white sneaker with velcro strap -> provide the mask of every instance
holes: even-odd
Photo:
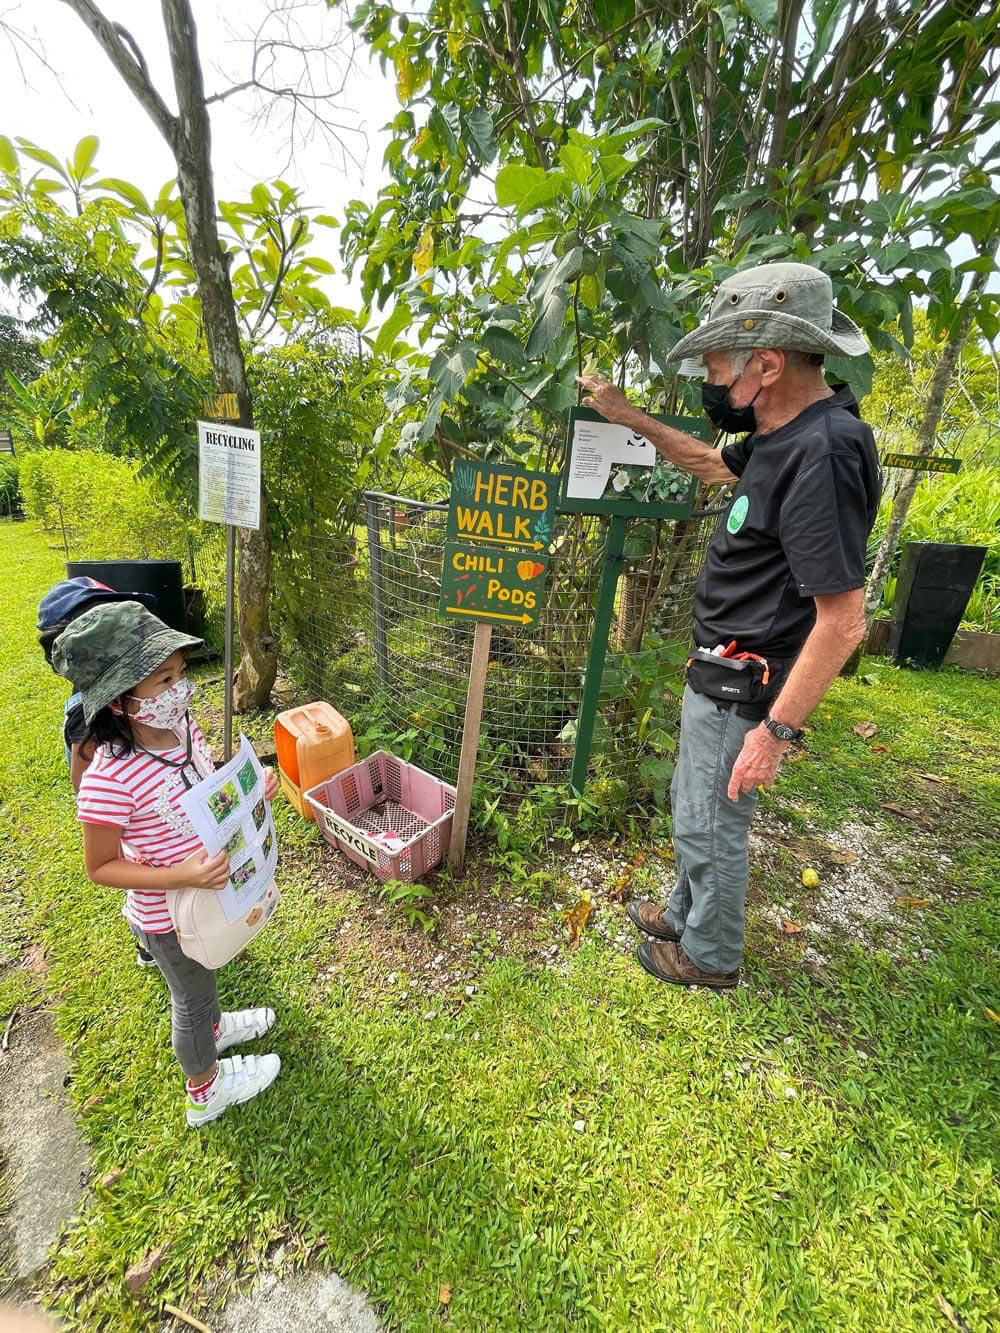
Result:
[[[218,1060],[218,1072],[211,1094],[204,1103],[197,1103],[189,1096],[186,1114],[187,1124],[194,1128],[213,1121],[223,1114],[228,1107],[248,1101],[266,1089],[277,1077],[281,1067],[280,1057],[274,1053],[261,1056],[254,1055],[229,1057]]]
[[[231,1047],[257,1038],[265,1034],[274,1024],[276,1020],[275,1012],[269,1008],[256,1008],[222,1013],[216,1040],[217,1054],[221,1054]]]

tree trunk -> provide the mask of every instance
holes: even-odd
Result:
[[[174,116],[152,83],[144,57],[127,29],[105,17],[93,0],[64,0],[93,34],[105,54],[172,149],[177,168],[177,178],[197,283],[209,355],[218,392],[236,392],[241,426],[253,426],[252,407],[230,278],[218,236],[211,156],[211,134],[191,0],[160,0],[179,112]],[[277,653],[269,622],[271,550],[267,527],[267,497],[262,488],[260,530],[239,529],[238,591],[241,658],[234,697],[237,712],[266,704],[276,676]]]
[[[945,396],[953,378],[974,318],[978,299],[984,289],[989,275],[985,272],[975,272],[955,324],[932,375],[917,435],[916,455],[927,456],[933,453],[937,429],[943,413]],[[921,476],[920,471],[906,471],[894,497],[886,529],[881,540],[865,592],[865,614],[868,627],[881,604],[885,586],[906,517]],[[864,648],[863,641],[840,670],[841,676],[852,676],[856,673]],[[995,240],[983,253],[992,254],[996,247]]]
[[[205,97],[195,25],[189,0],[162,0],[162,9],[179,110],[174,146],[180,196],[183,204],[193,267],[196,273],[207,344],[218,391],[237,393],[241,426],[253,427],[252,406],[229,274],[218,236],[211,159],[211,128]],[[269,621],[269,591],[271,575],[271,552],[267,529],[267,496],[262,493],[260,530],[239,530],[238,598],[241,657],[233,703],[237,712],[266,705],[276,676],[277,652]]]

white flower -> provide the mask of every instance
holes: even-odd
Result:
[[[613,488],[619,493],[625,490],[630,481],[630,475],[626,469],[621,468],[615,475],[612,481]]]

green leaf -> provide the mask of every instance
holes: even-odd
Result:
[[[53,169],[65,180],[65,172],[63,166],[53,154],[43,149],[26,139],[18,137],[17,142],[24,154],[33,160],[43,164]]]
[[[569,289],[564,285],[548,289],[537,304],[538,313],[530,331],[526,350],[530,359],[542,356],[557,338],[562,330],[569,301]]]
[[[251,200],[254,212],[259,215],[265,215],[271,213],[271,196],[266,186],[259,183],[253,186],[251,190]]]
[[[317,225],[333,228],[339,227],[339,222],[334,216],[327,214],[318,214],[311,220]]]
[[[741,0],[740,7],[751,16],[758,27],[770,32],[774,30],[778,7],[778,0]]]
[[[464,124],[475,147],[477,156],[485,165],[495,158],[497,151],[493,122],[489,112],[484,107],[476,107],[466,113],[463,118]]]
[[[580,186],[586,185],[592,171],[592,162],[590,154],[578,144],[568,143],[562,146],[558,153],[558,160],[572,180]]]
[[[544,170],[514,161],[503,167],[497,175],[496,184],[497,203],[503,207],[515,207],[519,216],[552,203],[561,196],[568,195],[570,188],[569,178],[562,172]]]
[[[381,327],[373,345],[373,353],[376,357],[389,353],[399,333],[412,322],[412,313],[408,305],[401,300],[396,306],[393,312]]]
[[[141,190],[129,182],[116,178],[103,178],[96,182],[95,188],[109,191],[123,198],[137,209],[147,214],[151,212],[150,206]]]
[[[76,146],[73,158],[73,173],[77,182],[82,182],[88,175],[92,174],[93,162],[99,147],[99,138],[94,135],[88,135],[81,139]]]
[[[484,331],[483,342],[485,347],[493,356],[507,365],[517,367],[525,365],[528,359],[525,349],[517,338],[508,330],[498,325],[491,325]]]
[[[452,348],[442,348],[432,360],[428,372],[431,378],[436,381],[439,394],[444,402],[451,402],[463,386],[468,375],[478,359],[478,353],[475,345],[468,341],[464,340]]]
[[[18,175],[18,160],[16,151],[11,140],[5,136],[0,135],[0,170],[13,175]]]

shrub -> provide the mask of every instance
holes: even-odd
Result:
[[[19,468],[17,460],[11,457],[0,457],[0,514],[7,515],[19,510],[22,505],[22,497],[19,481]]]

